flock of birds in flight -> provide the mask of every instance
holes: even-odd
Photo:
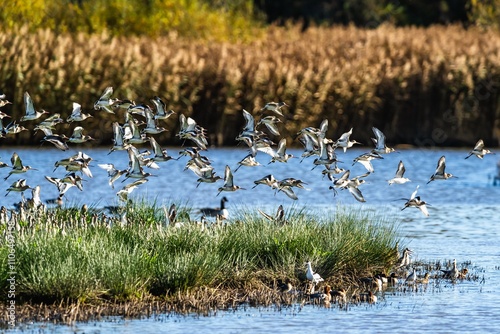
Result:
[[[151,174],[144,169],[158,169],[160,163],[185,156],[189,157],[185,167],[197,176],[197,187],[202,183],[213,183],[223,180],[217,194],[245,189],[236,184],[233,173],[242,167],[252,167],[261,165],[255,158],[261,152],[270,156],[270,163],[285,163],[295,156],[287,153],[287,141],[284,137],[276,144],[269,138],[269,134],[275,137],[280,137],[279,124],[283,124],[283,107],[289,107],[285,102],[270,102],[257,112],[258,120],[249,112],[243,109],[242,113],[246,124],[235,140],[248,146],[249,153],[239,161],[234,171],[226,164],[223,177],[217,176],[209,158],[202,154],[208,147],[206,130],[192,118],[179,113],[180,131],[175,135],[182,140],[191,142],[193,146],[183,148],[179,157],[173,158],[159,145],[153,136],[167,130],[159,124],[174,114],[158,96],[151,99],[154,108],[146,104],[138,104],[130,100],[113,98],[113,88],[108,86],[93,106],[96,111],[112,113],[120,109],[125,110],[124,124],[112,123],[113,143],[108,154],[117,151],[128,151],[129,167],[120,171],[111,163],[97,165],[108,173],[110,186],[114,189],[114,183],[121,177],[133,180],[116,192],[120,201],[127,202],[130,193],[139,186],[147,182]],[[371,160],[383,159],[383,155],[393,153],[395,149],[387,146],[385,136],[377,127],[372,127],[374,149],[355,158],[352,165],[358,163],[366,168],[366,173],[352,178],[348,169],[340,168],[335,149],[341,149],[345,152],[359,142],[351,139],[353,128],[335,140],[327,138],[328,120],[324,119],[319,128],[309,127],[301,129],[294,137],[305,147],[300,159],[314,157],[312,169],[321,166],[323,175],[328,177],[331,182],[330,189],[337,195],[338,190],[347,190],[359,202],[366,202],[360,187],[374,170]],[[60,204],[66,192],[74,186],[83,191],[82,176],[93,177],[89,165],[93,159],[81,151],[72,156],[55,162],[54,171],[59,167],[64,167],[67,173],[61,178],[46,176],[46,180],[57,187],[59,194],[56,202]],[[49,142],[62,151],[70,150],[68,144],[80,144],[95,139],[85,134],[82,126],[74,127],[71,137],[55,133],[56,126],[65,121],[56,113],[45,118],[34,127],[34,131],[41,131],[45,134],[41,142]],[[24,93],[25,114],[19,121],[13,120],[4,128],[3,120],[11,117],[0,110],[0,139],[27,130],[21,123],[38,120],[49,112],[42,110],[36,110],[29,92]],[[304,181],[294,178],[276,179],[271,173],[254,182],[254,188],[260,185],[268,186],[276,192],[282,192],[295,201],[298,197],[293,188],[304,188]],[[43,204],[40,198],[40,185],[32,188],[23,177],[13,182],[7,190],[6,196],[13,192],[21,192],[22,204],[37,207]],[[0,168],[10,169],[5,181],[13,175],[23,174],[35,168],[23,164],[20,156],[14,152],[11,158],[11,165],[0,161]],[[427,203],[417,195],[418,185],[402,208],[415,207],[428,217]],[[446,171],[445,155],[439,159],[434,175],[430,176],[428,183],[437,180],[445,180],[456,177]],[[80,104],[74,102],[71,115],[66,119],[66,123],[81,123],[93,115],[84,113]],[[403,184],[410,181],[405,175],[405,165],[400,160],[395,175],[388,184]],[[227,210],[223,207],[228,198],[223,197],[220,208],[200,210],[206,215],[227,218]],[[482,139],[478,141],[465,160],[474,155],[481,159],[492,151],[485,149]],[[152,153],[147,150],[142,152],[134,145],[147,143],[151,145]],[[0,97],[0,108],[10,103],[3,93]],[[32,198],[26,199],[23,194],[28,189],[32,189]],[[270,219],[283,215],[281,205],[276,217],[262,213]]]

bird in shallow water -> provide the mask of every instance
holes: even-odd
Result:
[[[378,299],[376,295],[371,291],[369,291],[365,293],[362,293],[353,297],[353,300],[356,302],[367,302],[371,304],[377,303]]]
[[[412,284],[416,283],[418,277],[417,276],[415,268],[414,267],[412,273],[410,273],[407,277],[405,281],[406,284]]]
[[[313,301],[318,301],[324,305],[326,307],[330,307],[330,303],[332,299],[331,292],[331,288],[329,285],[325,285],[324,290],[325,291],[321,292],[313,293],[309,294],[309,298]]]
[[[424,277],[418,278],[417,277],[416,283],[423,284],[424,284],[424,285],[429,283],[430,275],[427,271],[424,275]]]
[[[464,269],[460,270],[457,278],[460,279],[465,279],[467,278],[468,270],[467,268],[462,268]]]
[[[472,151],[469,152],[469,155],[464,159],[468,159],[470,156],[474,155],[480,159],[483,159],[484,155],[489,154],[494,154],[489,150],[484,148],[484,143],[482,139],[479,139]]]
[[[411,262],[411,255],[413,252],[411,249],[407,248],[405,248],[401,257],[400,257],[395,265],[396,268],[399,268],[408,266]]]
[[[438,180],[445,180],[449,178],[458,178],[450,173],[446,173],[445,170],[446,165],[445,164],[445,156],[442,156],[438,161],[437,167],[435,173],[432,175],[427,183],[428,185],[431,181]]]
[[[458,269],[457,270],[456,259],[453,259],[452,264],[452,268],[449,270],[440,270],[443,272],[443,276],[446,278],[451,279],[456,279],[459,277],[460,273]]]

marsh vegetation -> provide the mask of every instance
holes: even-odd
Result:
[[[209,145],[235,145],[234,139],[244,125],[241,110],[257,111],[270,101],[285,101],[290,107],[286,109],[287,125],[282,135],[289,139],[305,126],[318,126],[325,118],[330,120],[328,137],[333,137],[352,128],[368,129],[374,126],[382,130],[391,142],[418,146],[439,145],[472,145],[481,137],[489,147],[495,145],[498,138],[498,101],[500,81],[500,35],[496,32],[456,26],[435,26],[427,28],[381,26],[371,30],[349,27],[311,28],[303,32],[297,27],[268,29],[263,37],[247,43],[193,41],[175,37],[115,36],[109,35],[61,34],[46,30],[31,32],[26,28],[17,33],[0,32],[0,40],[4,48],[0,71],[4,91],[13,103],[1,109],[16,120],[24,114],[23,93],[29,91],[37,107],[67,118],[72,110],[72,102],[80,103],[84,112],[88,112],[107,85],[115,88],[114,97],[146,103],[155,95],[162,97],[169,109],[192,117],[211,134]],[[113,121],[123,122],[123,116],[92,112],[93,117],[85,121],[88,134],[99,139],[92,144],[111,144]],[[30,135],[33,125],[28,124],[29,131],[2,140],[3,145],[39,143],[44,134]],[[161,144],[179,144],[175,136],[179,127],[176,117],[170,117],[164,126],[171,131],[158,134],[157,141]],[[370,144],[370,131],[362,131],[357,140]]]
[[[348,288],[355,285],[357,277],[372,275],[376,272],[389,272],[396,261],[397,225],[381,218],[340,209],[330,217],[317,217],[312,213],[297,209],[287,213],[286,224],[275,224],[252,212],[243,210],[231,222],[203,224],[188,220],[189,207],[179,207],[179,221],[185,220],[181,226],[165,225],[166,218],[160,206],[152,206],[142,203],[128,205],[121,215],[114,217],[100,213],[71,208],[42,211],[38,210],[19,213],[3,211],[1,229],[6,230],[6,220],[16,223],[15,244],[17,283],[16,299],[20,302],[33,304],[42,303],[47,304],[65,302],[95,305],[101,303],[141,303],[151,301],[167,302],[187,298],[202,291],[213,294],[211,298],[195,301],[197,306],[226,304],[233,296],[269,291],[277,292],[277,281],[288,281],[298,288],[307,283],[305,262],[311,261],[329,285]],[[0,251],[2,264],[0,273],[2,294],[8,290],[7,247],[3,242]]]

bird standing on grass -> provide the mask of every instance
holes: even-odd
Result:
[[[307,268],[306,274],[306,278],[314,284],[314,285],[320,282],[324,281],[324,280],[319,274],[314,272],[311,266],[311,262],[307,262],[306,264]]]

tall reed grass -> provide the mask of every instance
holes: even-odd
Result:
[[[132,99],[139,103],[149,103],[149,99],[157,94],[165,100],[169,109],[191,116],[208,130],[210,145],[235,145],[234,139],[245,123],[240,109],[256,112],[268,101],[284,101],[288,103],[286,128],[280,132],[290,139],[300,129],[307,126],[318,126],[325,117],[330,121],[327,136],[334,138],[354,126],[357,140],[369,146],[371,126],[376,126],[384,132],[392,144],[403,143],[422,146],[473,144],[481,137],[489,147],[498,144],[500,133],[498,100],[500,96],[500,36],[498,32],[463,28],[456,26],[422,28],[381,26],[373,31],[351,27],[311,28],[304,32],[294,27],[286,29],[270,29],[265,37],[250,43],[195,42],[173,37],[113,37],[104,33],[97,35],[63,35],[46,30],[30,33],[27,29],[10,33],[0,33],[0,41],[3,46],[0,67],[1,88],[13,103],[2,109],[18,120],[25,110],[22,100],[24,91],[29,91],[37,108],[60,113],[64,117],[70,115],[73,101],[82,104],[85,113],[89,111],[95,116],[84,123],[87,133],[98,139],[94,144],[110,145],[112,136],[111,126],[114,121],[124,123],[123,114],[110,115],[91,111],[93,104],[108,85],[115,88],[114,97]],[[178,144],[175,135],[178,131],[177,116],[172,116],[164,125],[169,131],[156,136],[161,144]],[[16,136],[1,140],[1,144],[38,143],[43,136],[24,132]],[[71,134],[70,125],[58,125],[58,133]]]
[[[315,269],[331,284],[344,287],[352,283],[357,276],[389,271],[396,260],[397,224],[381,218],[339,209],[333,216],[322,217],[300,210],[289,212],[286,225],[274,224],[247,210],[240,212],[237,218],[222,225],[216,224],[202,228],[195,222],[187,221],[179,228],[165,224],[165,218],[160,207],[147,207],[142,204],[126,207],[126,219],[109,217],[102,214],[63,209],[51,212],[30,211],[19,214],[13,213],[5,219],[14,219],[17,229],[15,247],[17,279],[16,300],[27,302],[85,302],[110,301],[117,302],[142,301],[154,298],[169,298],[177,293],[206,288],[224,290],[237,289],[250,290],[265,286],[272,287],[275,280],[290,280],[296,287],[305,282],[305,261],[312,261]],[[0,246],[0,292],[4,293],[8,290],[7,248],[3,232]],[[137,219],[137,212],[149,212],[149,219]],[[6,225],[3,220],[0,229],[4,230]]]

